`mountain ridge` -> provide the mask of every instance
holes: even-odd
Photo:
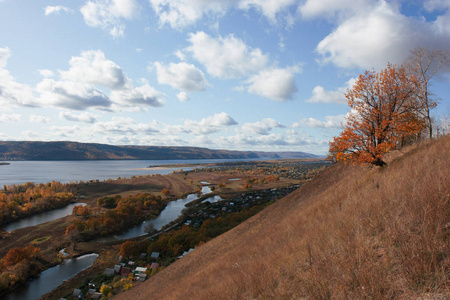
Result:
[[[262,158],[266,159],[285,158],[320,158],[320,156],[303,152],[274,152],[252,151],[242,151],[211,149],[199,147],[165,146],[114,145],[94,143],[85,143],[61,141],[50,142],[34,141],[0,141],[0,160],[5,160],[9,161],[18,160],[33,160],[44,161],[67,160],[164,160],[187,159],[249,159],[253,158],[257,159]]]

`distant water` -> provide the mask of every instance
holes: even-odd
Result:
[[[53,180],[65,183],[80,181],[115,179],[118,177],[130,177],[134,175],[163,174],[169,174],[180,167],[158,170],[147,168],[149,166],[162,166],[170,164],[195,164],[238,161],[249,161],[258,159],[205,159],[203,160],[100,160],[78,161],[10,161],[10,165],[0,165],[0,190],[4,185],[21,184],[26,182],[43,183],[51,182]],[[187,171],[194,168],[182,168]]]

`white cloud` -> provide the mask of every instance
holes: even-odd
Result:
[[[46,78],[52,77],[54,76],[54,72],[50,70],[46,69],[40,69],[42,70],[38,70],[41,75],[42,76]]]
[[[337,17],[341,19],[348,17],[354,14],[355,12],[368,11],[372,10],[373,0],[342,0],[338,1],[334,0],[308,0],[300,6],[298,10],[303,18],[307,19],[319,17],[332,18]]]
[[[352,78],[347,81],[347,86],[338,88],[336,91],[329,91],[325,90],[322,86],[317,86],[313,89],[311,98],[310,98],[305,102],[318,103],[328,103],[347,104],[347,100],[345,96],[347,89],[351,89],[355,82],[356,82],[356,78]]]
[[[189,100],[189,97],[187,93],[185,92],[181,92],[177,94],[177,99],[178,97],[179,101],[184,102]]]
[[[247,10],[253,7],[262,12],[264,16],[266,16],[270,21],[275,21],[278,14],[297,2],[297,0],[241,0],[239,6],[240,8]]]
[[[291,130],[285,134],[277,134],[273,133],[268,135],[251,135],[239,134],[234,136],[220,137],[214,141],[214,144],[220,145],[221,147],[228,148],[234,148],[238,147],[242,149],[253,149],[256,145],[259,150],[272,151],[288,149],[292,152],[295,146],[298,151],[307,151],[307,149],[311,149],[315,152],[325,152],[328,145],[327,141],[320,140],[303,133]]]
[[[75,114],[70,112],[60,112],[59,115],[60,118],[63,119],[70,121],[79,122],[89,123],[92,124],[97,122],[96,116],[95,115],[88,112],[84,112],[79,114]]]
[[[164,94],[156,90],[147,83],[139,87],[136,87],[128,89],[112,91],[110,96],[111,100],[118,104],[122,106],[137,106],[142,105],[156,107],[161,107],[164,103],[164,99],[163,101]]]
[[[450,1],[448,0],[427,0],[425,1],[424,2],[424,7],[427,11],[431,12],[435,10],[442,9],[449,9],[450,7]]]
[[[8,60],[11,55],[11,52],[9,48],[7,47],[5,48],[0,48],[0,69],[2,69],[7,66],[6,65]]]
[[[314,128],[342,128],[341,124],[345,122],[345,115],[341,114],[342,115],[332,116],[327,116],[325,117],[325,121],[318,120],[314,118],[305,118],[300,121],[300,123],[294,123],[291,127],[295,128],[303,126]]]
[[[237,125],[238,123],[230,116],[224,112],[220,112],[222,113],[217,113],[212,116],[206,117],[199,121],[191,120],[185,120],[183,125],[168,125],[164,128],[163,133],[166,134],[171,134],[190,133],[196,135],[205,135],[217,132],[223,127]]]
[[[40,115],[31,115],[29,119],[31,121],[29,122],[40,123],[50,123],[50,121],[51,121],[49,117],[44,116]]]
[[[97,0],[93,1],[88,1],[80,10],[87,25],[93,27],[97,27],[110,32],[108,33],[115,38],[124,36],[124,32],[125,26],[123,22],[124,20],[133,18],[137,12],[138,4],[136,0]]]
[[[33,92],[33,90],[30,86],[16,82],[15,78],[10,75],[9,71],[5,69],[8,60],[11,55],[10,48],[0,48],[0,105],[7,106],[11,105],[26,106],[35,107],[37,104]]]
[[[61,77],[62,79],[71,81],[82,82],[92,84],[99,84],[114,89],[118,89],[122,88],[127,84],[128,80],[123,70],[116,64],[112,61],[107,59],[102,51],[98,50],[83,51],[80,56],[72,57],[69,62],[71,68],[67,71],[60,71]]]
[[[371,0],[372,5],[365,8],[356,9],[352,15],[339,18],[338,25],[333,32],[326,37],[317,45],[316,50],[322,57],[321,62],[326,63],[332,63],[339,67],[346,68],[363,68],[368,69],[385,67],[388,62],[396,64],[401,63],[417,45],[425,45],[431,49],[448,49],[450,45],[450,13],[440,16],[433,22],[428,22],[424,19],[404,16],[399,11],[399,3],[382,1],[376,2]],[[318,9],[316,14],[325,13],[324,9]],[[337,10],[332,7],[331,12]]]
[[[252,76],[247,80],[248,88],[248,92],[251,93],[260,95],[276,101],[285,101],[293,98],[293,94],[297,92],[297,87],[296,87],[294,74],[301,71],[299,67],[284,68],[286,69],[278,68],[270,68],[262,71],[257,74]]]
[[[259,48],[253,49],[249,47],[241,40],[231,35],[225,38],[221,37],[214,39],[204,32],[201,31],[194,34],[192,32],[188,40],[191,44],[186,50],[191,53],[196,60],[206,67],[207,72],[213,76],[227,79],[240,78],[259,71],[267,65],[268,61],[268,55],[263,54]]]
[[[98,122],[91,126],[91,130],[98,133],[106,135],[112,134],[115,135],[129,134],[133,135],[142,134],[154,134],[159,131],[155,128],[155,124],[136,123],[136,121],[130,118],[118,117],[113,117],[112,121],[104,122]]]
[[[112,104],[107,95],[104,94],[101,90],[97,89],[91,85],[83,83],[70,81],[55,81],[51,79],[45,79],[37,85],[37,90],[40,94],[39,101],[43,106],[47,105],[78,110],[82,110],[93,107],[96,108],[107,108]]]
[[[47,16],[51,14],[57,14],[62,11],[67,12],[71,11],[70,10],[68,7],[62,6],[47,6],[45,9],[45,15]]]
[[[21,116],[18,114],[0,114],[0,123],[5,123],[16,122],[20,121]]]
[[[240,132],[245,135],[255,135],[253,134],[262,135],[269,135],[271,130],[274,128],[282,128],[286,127],[282,125],[279,122],[271,118],[267,118],[257,122],[251,123],[244,123],[242,127],[239,131]]]
[[[167,84],[178,90],[186,92],[201,91],[205,90],[205,89],[208,84],[203,73],[194,66],[194,65],[183,62],[177,64],[171,63],[167,66],[164,65],[156,61],[154,64],[156,68],[158,83],[163,84]]]
[[[181,61],[185,61],[186,60],[186,56],[182,51],[178,50],[174,52],[174,55],[178,57]]]
[[[159,18],[159,22],[161,26],[168,25],[173,28],[180,29],[194,24],[205,15],[220,16],[225,14],[230,4],[237,1],[233,0],[207,0],[209,1],[201,0],[149,0],[150,3],[153,9]]]

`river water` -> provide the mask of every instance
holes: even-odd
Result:
[[[98,256],[98,254],[88,254],[76,258],[67,260],[59,265],[43,271],[38,278],[34,279],[26,286],[6,296],[5,300],[34,300],[39,298],[45,294],[50,292],[61,284],[62,284],[64,280],[68,280],[83,270],[89,268],[94,262]]]
[[[51,182],[53,180],[65,183],[81,181],[115,179],[118,177],[130,177],[134,175],[165,174],[170,174],[172,171],[181,169],[180,167],[163,169],[149,168],[147,166],[158,166],[162,167],[169,164],[190,164],[215,163],[238,161],[249,161],[258,159],[202,159],[198,160],[101,160],[79,161],[11,161],[9,165],[0,165],[0,190],[4,185],[21,184],[26,182],[43,183]],[[194,167],[187,167],[182,170],[190,170]]]
[[[35,226],[43,223],[52,221],[72,214],[73,207],[79,205],[87,205],[84,203],[76,203],[74,204],[70,204],[62,208],[38,214],[6,225],[3,229],[8,232],[18,229],[31,226]]]

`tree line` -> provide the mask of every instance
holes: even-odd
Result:
[[[5,185],[2,191],[0,191],[0,226],[32,215],[62,207],[75,201],[75,197],[73,191],[73,186],[54,181],[50,183],[36,185],[30,182],[20,185]]]

